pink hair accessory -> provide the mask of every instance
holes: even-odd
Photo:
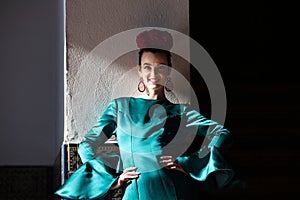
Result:
[[[161,49],[169,51],[172,48],[173,44],[173,39],[171,35],[171,34],[166,31],[162,31],[157,29],[151,29],[153,30],[145,31],[144,31],[137,35],[136,40],[137,46],[139,49],[148,48],[154,48]]]

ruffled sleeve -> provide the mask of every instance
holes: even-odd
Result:
[[[111,158],[100,156],[100,157],[96,155],[97,148],[102,145],[115,133],[116,127],[116,111],[117,109],[115,99],[108,106],[101,117],[93,127],[84,137],[78,147],[78,152],[80,156],[83,163],[66,181],[55,193],[55,194],[64,198],[71,199],[95,199],[106,195],[108,192],[111,186],[117,179],[117,173],[115,169],[111,166],[107,165],[107,160],[111,159],[115,159],[120,160],[118,155],[110,157]]]
[[[199,181],[210,183],[214,183],[214,186],[207,186],[209,187],[226,188],[234,176],[234,171],[229,163],[226,158],[226,153],[232,142],[230,132],[222,125],[216,122],[206,118],[197,111],[192,110],[192,111],[185,112],[186,118],[187,120],[186,127],[196,127],[197,130],[195,140],[200,140],[196,143],[198,147],[194,147],[192,151],[177,158],[178,164],[193,178]]]

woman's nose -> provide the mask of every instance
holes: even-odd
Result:
[[[152,68],[151,72],[151,76],[155,77],[157,73],[157,69],[156,68]]]

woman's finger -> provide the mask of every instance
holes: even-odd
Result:
[[[161,161],[163,159],[172,159],[174,157],[170,156],[168,156],[162,155],[164,156],[160,156]]]
[[[158,162],[163,163],[173,163],[172,159],[169,159],[165,160],[161,160]]]
[[[125,177],[126,176],[128,178],[136,178],[141,174],[138,172],[134,172],[130,173],[126,173]]]
[[[173,163],[173,157],[169,155],[164,155],[160,156],[160,158],[159,163],[163,166],[169,165]]]
[[[176,170],[186,174],[188,173],[184,171],[182,167],[178,164],[177,163],[173,163],[173,164],[167,166],[164,168],[171,170]]]
[[[129,167],[125,169],[124,172],[133,171],[137,169],[137,167]]]

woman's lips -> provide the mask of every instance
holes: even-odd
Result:
[[[157,84],[158,82],[158,80],[154,78],[150,79],[149,78],[149,82],[152,84]]]

